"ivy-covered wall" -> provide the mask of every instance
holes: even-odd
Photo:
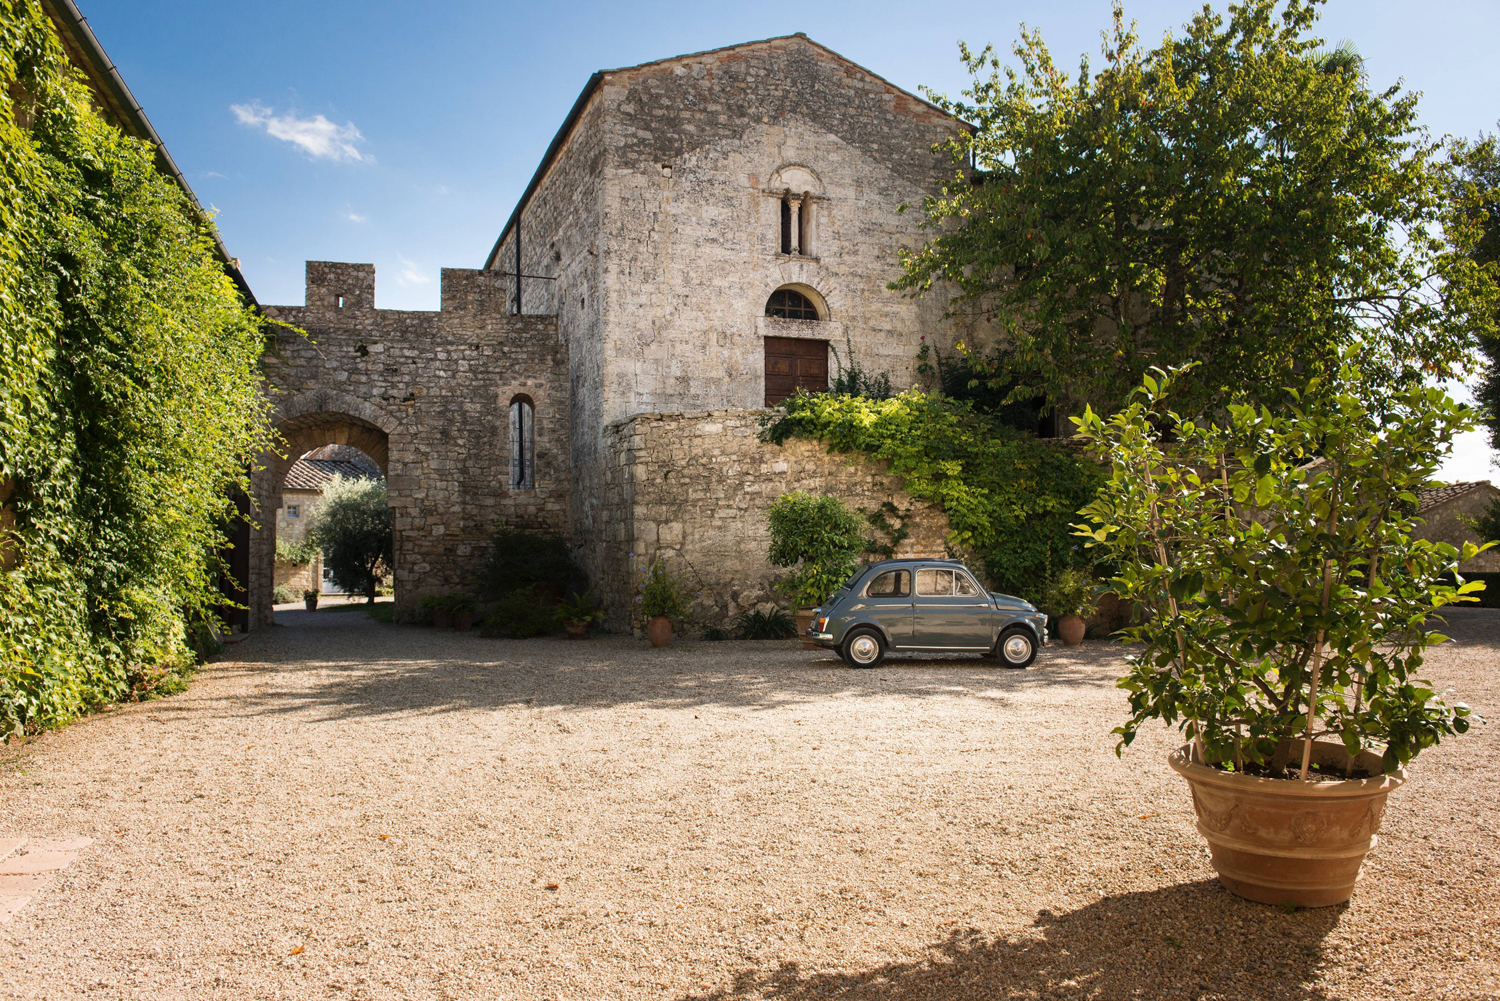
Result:
[[[212,237],[181,189],[156,169],[153,149],[101,119],[36,0],[0,0],[0,504],[0,733],[33,732],[95,706],[171,686],[195,662],[192,635],[219,601],[216,583],[233,490],[246,488],[246,463],[270,444],[258,368],[263,331],[214,256]]]

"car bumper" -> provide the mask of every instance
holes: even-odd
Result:
[[[818,632],[813,629],[809,629],[806,634],[807,638],[812,641],[826,647],[832,647],[836,646],[834,634],[826,632]]]

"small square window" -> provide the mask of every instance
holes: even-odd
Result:
[[[288,518],[299,518],[300,514],[299,505],[288,505],[286,508],[286,514]]]

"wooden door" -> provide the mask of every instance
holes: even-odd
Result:
[[[772,406],[793,395],[799,387],[812,393],[827,390],[828,344],[823,341],[794,338],[765,337],[765,406]]]

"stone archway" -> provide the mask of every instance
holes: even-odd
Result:
[[[390,506],[399,515],[411,502],[391,481],[391,437],[400,437],[402,422],[380,406],[332,390],[320,389],[277,400],[272,419],[273,425],[285,443],[282,453],[264,453],[255,474],[256,524],[251,533],[250,548],[251,563],[249,596],[250,618],[258,626],[272,623],[272,594],[275,572],[276,512],[282,505],[283,485],[288,471],[299,456],[327,444],[351,445],[377,462],[386,478]],[[401,538],[398,532],[395,543],[397,565],[401,565]]]

